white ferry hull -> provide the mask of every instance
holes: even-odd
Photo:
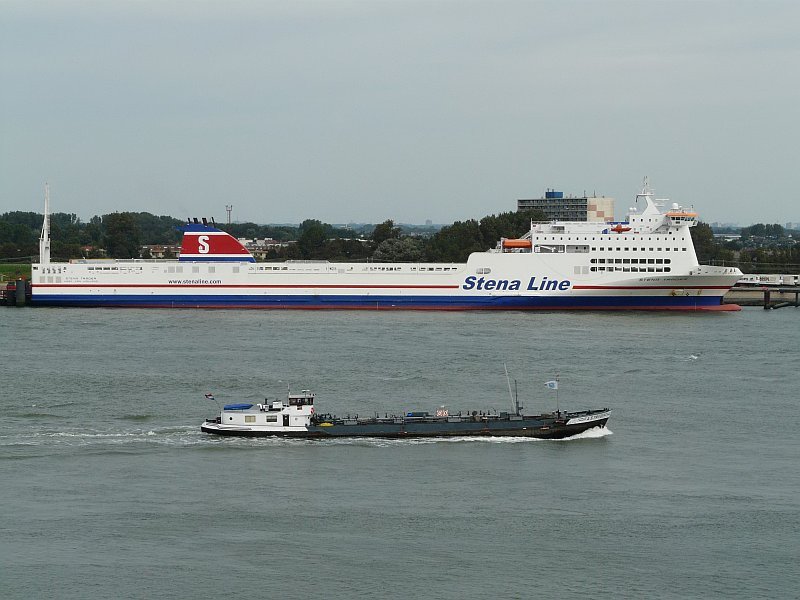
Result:
[[[518,290],[468,290],[464,275],[439,276],[417,275],[424,283],[412,283],[413,277],[378,275],[351,276],[336,273],[322,278],[299,274],[265,276],[226,273],[217,266],[219,280],[212,283],[179,282],[171,278],[127,277],[125,282],[90,282],[79,275],[62,274],[60,282],[33,283],[32,302],[37,305],[103,307],[328,309],[488,310],[567,309],[614,310],[634,309],[649,310],[730,310],[736,308],[722,303],[723,296],[736,280],[738,274],[613,278],[560,278],[558,273],[527,275],[521,278],[507,277],[495,281],[521,282]],[[529,290],[547,281],[569,282],[563,290]]]
[[[724,295],[742,275],[739,269],[698,265],[689,229],[696,215],[673,205],[673,211],[660,213],[647,191],[642,193],[648,208],[621,224],[573,222],[536,223],[522,240],[502,240],[494,250],[472,253],[465,264],[405,263],[331,263],[323,261],[289,261],[282,263],[256,263],[249,251],[232,236],[205,223],[190,223],[185,226],[180,260],[166,261],[122,260],[49,263],[47,219],[42,234],[42,263],[33,265],[31,302],[35,305],[100,307],[422,310],[633,310],[737,310],[739,306],[722,304]]]

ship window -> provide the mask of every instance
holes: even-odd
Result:
[[[671,268],[669,267],[665,267],[664,270],[664,272],[670,272],[671,270]]]
[[[266,422],[277,422],[278,417],[276,416],[278,415],[266,415]]]
[[[245,415],[245,418],[244,416],[245,423],[255,423],[255,415]]]
[[[565,246],[561,245],[550,245],[538,244],[534,246],[534,253],[563,253],[565,250]]]
[[[623,264],[630,264],[631,260],[626,258],[622,260]]]
[[[671,263],[671,259],[664,259],[664,264],[669,264]]]
[[[209,266],[208,269],[208,273],[215,273],[216,271],[216,267],[214,266]]]
[[[622,263],[622,259],[614,259],[614,261],[616,264],[620,264]]]
[[[193,266],[192,269],[192,273],[199,273],[199,266]]]
[[[663,259],[662,259],[658,258],[660,259],[655,259],[656,264],[663,264]]]
[[[685,251],[683,252],[687,251],[687,248],[683,247],[685,248],[682,248],[682,251]]]

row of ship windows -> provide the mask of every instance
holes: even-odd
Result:
[[[596,267],[592,265],[591,272],[602,271],[610,272],[608,271],[637,272],[670,272],[672,267],[640,267],[632,266],[628,267],[612,266],[607,267],[603,266]]]
[[[589,253],[590,246],[584,245],[536,244],[533,247],[533,253]],[[604,252],[608,251],[610,252],[649,251],[668,252],[672,251],[677,252],[681,251],[686,252],[688,248],[668,247],[623,247],[599,247],[599,252]],[[598,252],[598,247],[590,247],[592,252]]]
[[[268,415],[270,414],[264,416],[267,423],[273,422],[277,423],[278,419],[278,415]],[[244,419],[245,423],[256,423],[256,415],[245,415]]]
[[[86,267],[88,271],[112,271],[119,272],[120,268],[118,267],[90,267]],[[168,273],[177,273],[179,274],[184,272],[184,268],[180,266],[170,266],[166,268]],[[143,267],[123,267],[121,270],[124,272],[141,272]],[[152,266],[152,272],[155,273],[162,272],[162,267],[158,266]],[[192,266],[192,273],[200,273],[200,266]],[[209,266],[207,270],[208,273],[215,273],[217,268],[213,266]],[[239,267],[233,267],[233,273],[239,273]]]
[[[663,259],[659,258],[655,259],[644,259],[628,258],[606,259],[600,258],[602,259],[591,259],[591,264],[667,264],[671,264],[671,259]]]
[[[402,271],[404,267],[396,267],[389,265],[383,265],[379,266],[374,266],[364,267],[361,271]],[[458,267],[409,267],[409,271],[458,271]],[[287,271],[290,267],[258,267],[258,271]],[[319,268],[311,269],[299,269],[293,266],[292,271],[304,270],[309,271],[319,271]],[[329,267],[328,271],[336,271],[337,267]],[[354,270],[351,266],[349,270]]]
[[[371,266],[365,267],[361,270],[363,271],[395,272],[405,270],[399,266],[381,265],[383,266]],[[424,267],[410,267],[409,271],[457,271],[458,267]],[[258,267],[258,271],[284,271],[289,270],[287,266],[267,266],[263,267]],[[311,271],[309,270],[319,271],[319,268],[309,269],[303,269],[293,268],[293,271],[302,270]],[[336,271],[338,267],[329,267],[328,270],[332,271]]]
[[[458,267],[453,266],[435,267],[410,267],[410,271],[431,272],[444,272],[457,271]],[[403,268],[398,266],[383,265],[381,266],[369,266],[362,269],[366,271],[395,272],[403,270]],[[286,266],[258,266],[257,271],[286,271],[290,268]],[[87,271],[119,271],[118,267],[88,267]],[[318,267],[313,267],[301,268],[293,267],[292,271],[318,272],[322,269]],[[184,268],[180,266],[169,266],[166,272],[180,274],[184,272]],[[195,274],[200,273],[200,267],[192,265],[191,272]],[[217,268],[213,266],[207,266],[207,273],[215,273]],[[240,268],[237,266],[231,268],[233,273],[238,273]],[[153,272],[159,272],[161,267],[153,267]],[[327,270],[337,270],[336,267],[332,267]],[[141,271],[141,267],[135,270]],[[45,269],[44,272],[50,272]]]

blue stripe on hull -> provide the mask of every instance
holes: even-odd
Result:
[[[362,296],[325,295],[313,296],[279,295],[260,296],[233,295],[94,295],[88,296],[35,294],[31,303],[40,306],[128,307],[219,308],[308,309],[424,309],[457,310],[502,309],[510,310],[539,309],[585,309],[589,310],[642,309],[699,309],[722,305],[722,296],[525,296],[503,297],[479,296],[468,297],[458,296]]]

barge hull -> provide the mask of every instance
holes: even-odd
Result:
[[[443,424],[434,428],[420,424],[366,424],[322,426],[314,425],[306,429],[299,429],[295,431],[279,430],[272,431],[223,426],[213,422],[207,422],[201,426],[202,431],[212,434],[245,437],[280,437],[310,439],[355,438],[409,439],[418,438],[440,438],[464,436],[471,437],[479,436],[494,437],[527,437],[543,439],[561,439],[573,436],[596,427],[605,427],[609,417],[605,416],[599,419],[568,425],[564,423],[545,424],[538,420],[528,423],[524,421],[516,422],[510,427],[508,422],[502,423],[461,423]]]

